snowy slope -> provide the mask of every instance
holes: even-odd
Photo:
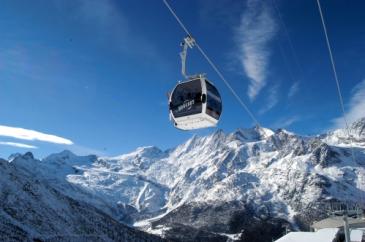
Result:
[[[339,129],[329,133],[326,135],[324,135],[324,141],[329,144],[342,146],[343,147],[350,147],[352,142],[353,147],[359,147],[364,148],[365,146],[365,117],[350,125],[349,129],[349,135],[347,130],[345,129]],[[350,134],[350,139],[348,138]]]
[[[312,137],[303,137],[282,129],[274,131],[263,128],[239,129],[229,134],[219,131],[204,137],[195,136],[172,150],[162,151],[155,147],[142,147],[131,153],[113,157],[77,156],[68,151],[52,155],[40,161],[35,159],[30,162],[17,162],[17,166],[35,173],[37,177],[46,181],[72,198],[84,201],[97,207],[116,219],[141,227],[151,232],[165,233],[169,227],[171,233],[181,233],[170,223],[178,221],[180,229],[186,226],[222,234],[237,234],[245,227],[252,224],[259,226],[263,220],[269,229],[262,233],[273,233],[287,220],[293,227],[307,225],[321,214],[307,211],[315,211],[317,203],[324,200],[338,200],[359,202],[365,195],[365,118],[351,125],[351,142],[344,129]],[[356,154],[354,161],[351,155],[352,151]]]
[[[110,217],[106,214],[85,202],[76,200],[71,198],[54,188],[49,184],[36,178],[33,173],[18,164],[36,165],[37,161],[33,157],[31,153],[24,154],[26,155],[13,157],[12,162],[0,159],[0,240],[3,241],[162,241],[157,237],[152,236],[128,227]]]

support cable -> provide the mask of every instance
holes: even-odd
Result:
[[[328,50],[331,63],[335,81],[336,81],[336,85],[341,108],[343,114],[343,118],[345,123],[347,135],[350,141],[351,152],[352,156],[352,162],[355,163],[356,161],[352,137],[350,133],[350,130],[346,116],[344,105],[343,98],[341,91],[340,85],[337,73],[336,68],[335,62],[333,57],[332,50],[329,39],[325,22],[320,3],[320,0],[317,0],[318,9],[320,14],[322,25],[324,32],[325,37]],[[360,198],[361,200],[365,201],[364,193],[361,193],[361,195],[362,199]],[[361,177],[360,185],[364,186],[363,185],[363,180]]]
[[[256,126],[261,127],[260,123],[258,121],[254,115],[245,103],[239,96],[235,91],[221,72],[211,59],[208,56],[198,43],[194,37],[195,41],[195,45],[197,48],[213,69],[222,80],[233,95],[237,100],[239,103],[249,115],[251,119],[252,119]],[[192,36],[190,32],[185,26],[175,12],[168,3],[167,0],[163,0],[164,3],[176,20],[180,26],[188,36],[192,38]]]
[[[321,7],[320,2],[320,0],[317,0],[318,9],[320,14],[323,29],[326,41],[328,51],[334,76],[335,81],[336,83],[337,91],[343,116],[343,117],[345,124],[346,131],[349,139],[350,139],[350,143],[352,154],[352,158],[353,162],[355,162],[355,158],[352,140],[350,133],[348,122],[346,117],[346,113],[345,111],[343,98],[337,73],[336,68],[335,62],[333,57],[332,50],[329,39],[326,26]]]

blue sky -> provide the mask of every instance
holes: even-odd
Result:
[[[133,0],[114,1],[110,0],[34,1],[28,3],[18,0],[4,0],[0,12],[0,157],[6,157],[12,153],[30,150],[39,157],[68,148],[79,154],[94,153],[108,155],[115,155],[131,151],[140,146],[154,145],[164,149],[176,146],[194,134],[205,135],[219,128],[227,132],[253,126],[252,121],[195,48],[188,53],[187,69],[189,73],[204,72],[219,89],[223,99],[223,114],[217,128],[185,132],[174,129],[168,118],[166,93],[181,79],[179,54],[180,48],[179,43],[185,35],[160,0]],[[170,0],[169,2],[200,44],[221,70],[239,95],[247,104],[263,126],[275,129],[281,127],[302,134],[314,134],[342,126],[341,113],[316,1],[282,0],[268,1],[210,0],[184,1]],[[326,21],[343,93],[348,120],[352,121],[365,115],[365,78],[363,69],[365,62],[365,16],[363,12],[365,5],[364,1],[321,0],[322,7]]]

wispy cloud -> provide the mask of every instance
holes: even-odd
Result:
[[[0,125],[0,136],[10,137],[18,139],[29,140],[36,140],[41,141],[58,144],[72,145],[73,143],[71,140],[54,135],[40,132],[32,130],[21,128],[16,127],[12,127]]]
[[[0,145],[4,145],[16,147],[21,148],[36,149],[39,147],[31,145],[21,143],[11,142],[1,142],[0,140]]]
[[[365,78],[364,80],[357,85],[356,85],[352,91],[352,96],[350,101],[349,104],[348,110],[346,114],[346,118],[349,123],[350,124],[355,121],[363,117],[365,117]],[[345,126],[344,121],[342,116],[335,118],[332,121],[333,124],[332,129],[344,128]]]
[[[267,112],[277,105],[277,104],[279,100],[279,86],[277,85],[269,89],[267,98],[265,106],[259,110],[259,114],[261,115]]]
[[[75,4],[73,15],[80,20],[83,25],[90,27],[91,25],[94,30],[93,38],[100,43],[108,44],[108,46],[127,54],[135,56],[143,56],[145,61],[146,57],[150,62],[150,59],[158,60],[160,64],[165,62],[161,57],[153,41],[148,41],[145,35],[141,36],[136,27],[135,29],[135,19],[128,19],[126,12],[129,6],[122,1],[119,2],[110,0],[78,0],[70,3],[72,4]],[[58,1],[62,4],[71,4],[64,1]]]
[[[249,77],[250,81],[248,91],[248,95],[252,101],[254,100],[261,90],[266,84],[266,80],[268,73],[268,66],[271,53],[270,47],[270,43],[277,32],[277,25],[269,6],[265,1],[249,0],[247,3],[247,7],[241,18],[241,22],[236,31],[236,39],[239,45],[240,51],[239,59],[247,76]]]
[[[300,120],[300,117],[298,116],[292,116],[294,117],[282,118],[276,121],[273,125],[274,128],[285,128],[290,126],[294,123]]]
[[[288,94],[288,98],[292,98],[299,90],[299,81],[297,81],[293,83],[289,90]]]

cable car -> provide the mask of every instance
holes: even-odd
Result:
[[[211,82],[206,79],[204,74],[200,74],[192,76],[186,75],[185,69],[185,65],[188,47],[192,48],[195,43],[194,39],[191,36],[187,36],[181,44],[183,46],[183,50],[180,54],[182,66],[181,71],[186,80],[177,84],[169,96],[169,110],[170,118],[173,122],[175,127],[184,130],[188,130],[211,127],[215,127],[218,122],[222,112],[222,102],[221,97],[216,87]]]
[[[199,75],[186,81],[178,83],[173,90],[170,96],[169,101],[170,118],[174,123],[175,127],[184,130],[188,130],[211,127],[215,127],[218,122],[222,112],[222,101],[219,93],[215,86],[202,75]]]

